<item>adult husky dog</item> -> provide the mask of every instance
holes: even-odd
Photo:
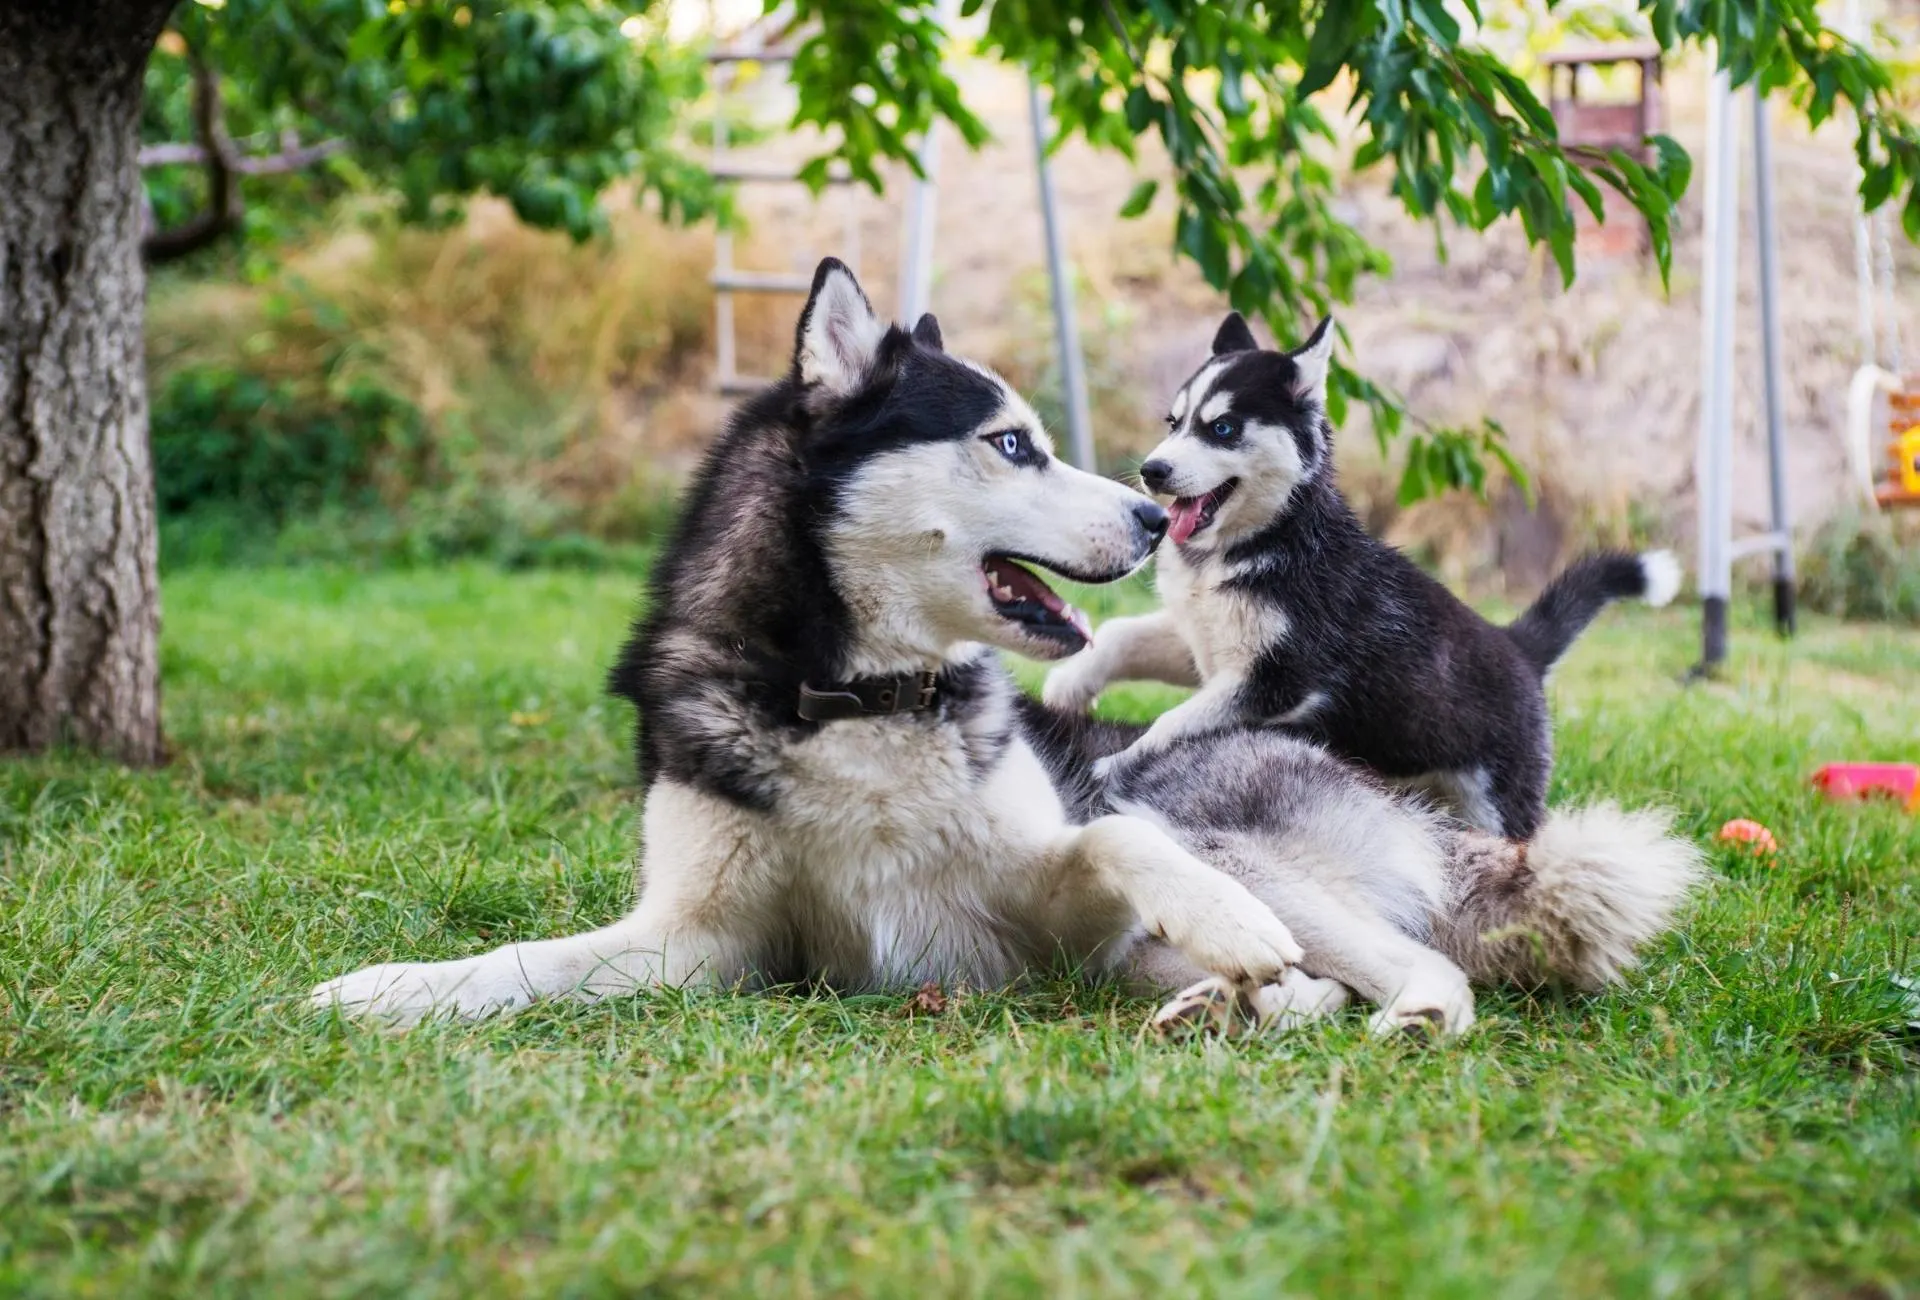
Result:
[[[654,578],[649,610],[613,673],[613,688],[639,705],[638,767],[646,788],[639,902],[626,917],[589,934],[509,945],[462,961],[373,966],[319,986],[314,1003],[405,1022],[436,1010],[474,1017],[554,996],[596,997],[661,984],[817,980],[848,989],[910,988],[932,978],[994,987],[1054,961],[1170,991],[1200,981],[1164,1013],[1169,1024],[1250,1009],[1263,1024],[1289,1023],[1339,1007],[1351,988],[1381,1005],[1378,1029],[1461,1030],[1473,1019],[1467,975],[1604,983],[1663,922],[1684,885],[1689,849],[1664,838],[1658,821],[1609,815],[1527,850],[1458,831],[1314,747],[1265,731],[1176,745],[1103,792],[1090,770],[1141,733],[1053,711],[1018,693],[991,646],[1054,659],[1086,644],[1085,620],[1049,590],[1035,568],[1098,582],[1133,571],[1166,530],[1166,512],[1130,489],[1058,463],[1034,413],[995,375],[945,353],[931,316],[908,331],[879,322],[847,269],[830,259],[817,272],[788,378],[747,404],[709,454]],[[1298,943],[1283,919],[1298,914],[1306,926]]]
[[[407,1022],[435,1008],[473,1017],[558,995],[597,996],[661,984],[817,979],[850,989],[909,987],[934,978],[994,987],[1055,959],[1097,971],[1131,971],[1164,988],[1208,972],[1254,987],[1279,982],[1302,953],[1273,912],[1149,821],[1092,811],[1050,773],[993,646],[1054,659],[1085,645],[1087,623],[1036,575],[1036,568],[1098,583],[1137,569],[1166,530],[1165,511],[1130,488],[1060,463],[1033,411],[996,375],[945,353],[931,315],[909,332],[880,322],[849,270],[831,258],[820,266],[799,324],[790,375],[745,405],[705,460],[653,582],[648,611],[612,675],[612,689],[639,705],[638,768],[646,789],[638,903],[629,915],[594,933],[511,945],[460,961],[374,966],[319,986],[314,1001]]]
[[[1630,595],[1661,605],[1678,590],[1679,566],[1667,552],[1591,554],[1567,568],[1511,627],[1495,628],[1398,552],[1367,534],[1335,484],[1324,393],[1333,334],[1327,320],[1293,353],[1262,350],[1237,312],[1220,326],[1209,358],[1172,399],[1169,435],[1141,466],[1146,488],[1171,499],[1171,535],[1156,564],[1163,611],[1107,624],[1092,647],[1053,671],[1044,690],[1049,704],[1081,710],[1113,679],[1152,678],[1201,688],[1157,721],[1134,752],[1162,748],[1176,737],[1234,725],[1278,726],[1436,797],[1465,821],[1491,833],[1526,839],[1540,826],[1551,767],[1551,730],[1542,682],[1554,664],[1608,601]]]

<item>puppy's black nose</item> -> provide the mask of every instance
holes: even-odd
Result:
[[[1148,490],[1157,493],[1164,492],[1173,474],[1173,467],[1169,462],[1159,459],[1151,459],[1142,464],[1139,475]]]
[[[1169,524],[1168,513],[1154,502],[1142,500],[1133,506],[1133,513],[1137,522],[1150,538],[1152,543],[1157,544],[1166,534]]]

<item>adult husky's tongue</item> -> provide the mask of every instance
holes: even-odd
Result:
[[[1209,496],[1176,498],[1169,508],[1169,538],[1176,545],[1185,543],[1199,527]]]

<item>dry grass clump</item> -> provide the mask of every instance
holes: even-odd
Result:
[[[685,444],[707,413],[689,395],[701,392],[711,332],[711,231],[670,228],[642,207],[616,203],[608,236],[582,245],[519,224],[501,204],[480,201],[459,225],[433,231],[345,222],[324,238],[290,255],[259,284],[197,283],[157,292],[149,314],[150,358],[158,391],[170,375],[198,367],[250,375],[322,404],[352,384],[372,384],[417,409],[428,446],[409,463],[375,466],[382,497],[399,509],[423,489],[482,499],[536,531],[587,525],[618,535],[622,506],[658,498],[656,461]]]

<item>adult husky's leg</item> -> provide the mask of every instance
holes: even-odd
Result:
[[[1312,879],[1290,874],[1272,901],[1305,951],[1303,968],[1346,985],[1381,1008],[1371,1024],[1376,1033],[1387,1034],[1402,1030],[1449,1035],[1465,1031],[1474,1022],[1474,1000],[1465,973],[1445,955],[1413,939],[1363,904],[1340,898]]]
[[[1101,624],[1091,644],[1050,671],[1043,685],[1042,698],[1048,706],[1074,712],[1085,711],[1111,682],[1133,680],[1158,681],[1179,686],[1195,687],[1201,683],[1194,659],[1172,616],[1164,610],[1145,615],[1113,619]]]
[[[1251,988],[1276,981],[1300,959],[1300,947],[1271,909],[1239,883],[1191,855],[1159,827],[1143,819],[1113,814],[1073,830],[1060,855],[1066,873],[1049,901],[1057,935],[1084,933],[1089,921],[1103,912],[1101,896],[1124,905],[1137,923],[1172,946],[1202,969]]]
[[[768,940],[776,931],[772,909],[778,893],[775,859],[765,851],[756,815],[671,782],[659,782],[646,800],[644,884],[638,904],[629,915],[601,929],[556,939],[509,944],[477,956],[453,961],[375,965],[321,984],[310,995],[314,1005],[406,1024],[436,1012],[471,1018],[517,1009],[543,997],[598,998],[662,984],[726,984],[736,981],[769,955]]]

